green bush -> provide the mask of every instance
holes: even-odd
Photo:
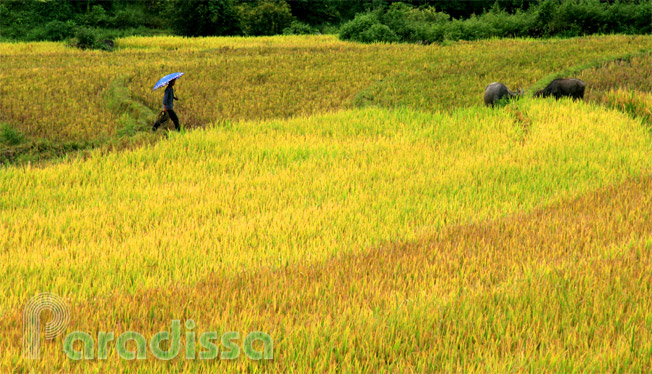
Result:
[[[401,3],[394,3],[385,11],[375,11],[357,15],[353,20],[346,23],[341,27],[339,35],[341,39],[363,42],[407,42],[429,44],[435,42],[443,42],[446,30],[446,26],[449,22],[450,17],[440,12],[436,12],[434,8],[426,8],[420,9]]]
[[[185,36],[235,35],[241,35],[242,33],[239,16],[233,0],[172,0],[165,3],[165,9],[162,13],[162,16],[171,29],[177,34]]]
[[[285,28],[289,28],[293,19],[290,6],[284,1],[278,1],[264,0],[253,4],[245,3],[238,6],[238,12],[243,31],[245,35],[256,36],[281,34]]]
[[[124,8],[116,11],[114,16],[110,19],[110,23],[112,27],[121,28],[134,28],[147,23],[147,18],[144,13],[142,9],[138,8]]]
[[[604,7],[598,0],[587,0],[585,1],[568,1],[560,3],[555,10],[555,15],[549,24],[549,28],[552,34],[564,36],[574,36],[599,32],[604,32],[606,29],[599,29],[604,23],[604,18],[605,14]]]
[[[104,27],[108,25],[110,18],[105,9],[100,5],[94,5],[89,12],[84,14],[79,17],[81,24],[91,27]]]
[[[378,23],[371,26],[371,27],[360,34],[360,41],[367,43],[380,42],[397,42],[400,40],[396,33],[387,26],[383,24]]]
[[[415,21],[411,15],[412,7],[403,3],[396,3],[391,5],[381,18],[383,24],[388,26],[393,32],[403,40],[410,40],[414,31]]]
[[[607,9],[605,13],[604,22],[608,25],[610,30],[617,30],[620,32],[630,34],[647,34],[652,33],[652,2],[647,1],[640,4],[630,3],[624,3],[617,0],[612,6]]]
[[[461,35],[460,39],[467,40],[473,40],[484,39],[496,36],[497,32],[492,26],[478,17],[472,16],[472,17],[460,23],[460,31]]]
[[[283,29],[283,34],[288,35],[303,35],[318,34],[319,32],[317,29],[307,24],[297,21],[293,21],[290,26]]]
[[[71,45],[81,49],[94,49],[99,47],[99,35],[98,31],[92,28],[86,27],[79,27],[76,32],[74,38],[70,41]]]
[[[291,0],[287,2],[290,5],[292,14],[298,21],[316,27],[319,25],[332,24],[339,23],[342,19],[342,15],[338,9],[340,7],[348,5],[349,9],[355,6],[354,1],[332,0]]]
[[[14,146],[24,143],[25,139],[24,135],[10,125],[6,123],[0,123],[0,143],[9,146]]]
[[[58,20],[54,20],[49,22],[42,27],[33,28],[26,37],[27,40],[36,40],[59,41],[71,38],[74,34],[77,26],[72,20],[64,22]]]
[[[451,19],[447,14],[438,12],[433,8],[418,8],[402,3],[393,3],[388,8],[381,7],[372,12],[359,15],[351,21],[343,25],[340,31],[340,38],[346,40],[366,41],[371,39],[368,30],[373,26],[376,33],[383,33],[391,38],[385,29],[374,24],[386,25],[398,38],[400,42],[425,43],[464,40],[475,40],[496,37],[542,37],[557,36],[568,37],[600,33],[627,33],[631,34],[652,33],[652,1],[606,2],[598,0],[544,0],[537,4],[529,5],[526,10],[515,8],[508,2],[498,2],[479,16],[473,15],[465,19]],[[501,4],[512,10],[511,14],[499,6]]]
[[[416,8],[403,3],[394,3],[385,11],[375,11],[357,15],[353,20],[346,23],[340,28],[340,38],[344,40],[351,40],[363,42],[375,42],[379,41],[390,42],[405,42],[429,44],[435,42],[439,43],[444,41],[448,26],[452,27],[449,32],[455,40],[462,38],[464,33],[458,21],[451,22],[449,16],[430,7],[424,8]]]
[[[533,12],[523,13],[525,12],[518,11],[513,15],[501,10],[486,13],[477,18],[479,21],[488,24],[492,32],[492,37],[524,37],[530,35],[535,32],[536,16]]]
[[[339,35],[340,39],[345,40],[362,41],[361,35],[368,30],[374,25],[380,24],[380,21],[375,13],[365,13],[356,15],[354,19],[344,24],[340,29]]]

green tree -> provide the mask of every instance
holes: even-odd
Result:
[[[313,26],[325,24],[335,24],[340,22],[341,16],[338,7],[339,0],[293,0],[289,2],[292,15],[299,21]]]
[[[242,31],[239,18],[233,1],[229,0],[223,0],[219,1],[211,1],[209,4],[209,8],[214,29],[214,35],[240,35]]]
[[[169,3],[165,12],[171,29],[178,34],[186,36],[232,35],[239,34],[239,24],[233,2],[230,0],[197,0],[193,1],[181,0],[174,0]]]
[[[247,35],[270,35],[281,34],[285,28],[289,27],[293,19],[290,6],[284,1],[278,1],[264,0],[253,4],[245,3],[238,6],[239,15],[243,31]]]

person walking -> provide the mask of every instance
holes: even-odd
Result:
[[[163,111],[173,122],[175,126],[175,131],[180,131],[180,125],[178,117],[174,109],[174,100],[179,100],[174,94],[174,87],[176,79],[172,79],[168,84],[165,90],[163,101]],[[156,131],[161,124],[163,122],[164,122],[165,114],[161,119],[156,122],[153,127],[153,131]]]

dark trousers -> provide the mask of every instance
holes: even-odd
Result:
[[[163,116],[158,119],[155,123],[152,130],[156,131],[161,124],[167,121],[167,117],[172,120],[175,126],[175,131],[180,131],[180,127],[179,120],[174,110],[167,110],[167,116]]]
[[[174,110],[167,110],[168,114],[170,118],[173,122],[175,126],[175,130],[178,131],[180,131],[180,127],[179,120]]]

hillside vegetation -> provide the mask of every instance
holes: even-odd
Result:
[[[652,30],[649,20],[652,16],[652,6],[649,1],[635,0],[602,1],[598,0],[541,0],[533,1],[511,0],[402,0],[351,1],[347,0],[259,0],[194,0],[190,3],[185,0],[104,1],[92,0],[62,1],[34,0],[3,0],[0,4],[0,39],[30,41],[47,40],[51,41],[68,40],[74,45],[84,48],[110,48],[102,40],[129,35],[175,34],[185,36],[219,36],[336,33],[359,41],[439,42],[443,40],[472,40],[494,37],[525,37],[578,36],[598,33],[649,34]]]

